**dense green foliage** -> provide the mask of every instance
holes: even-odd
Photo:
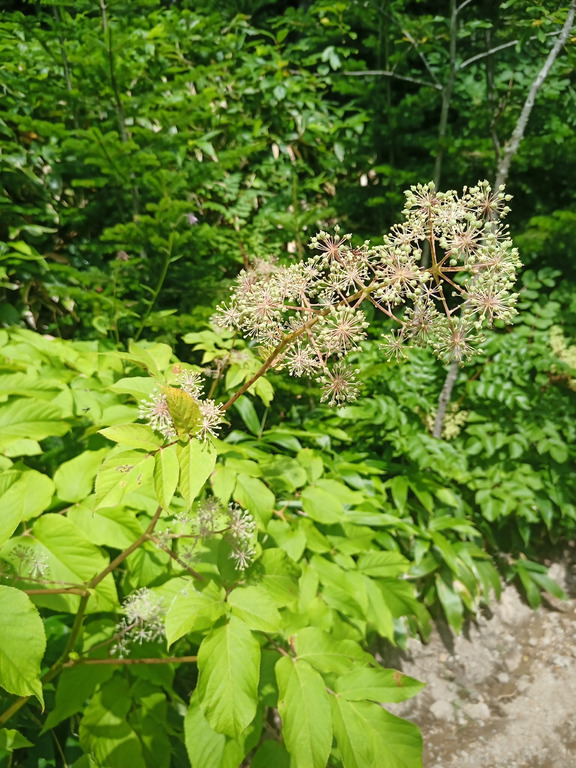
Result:
[[[514,324],[489,331],[481,353],[459,369],[441,440],[431,434],[447,367],[423,347],[400,361],[385,359],[376,322],[349,356],[362,384],[359,400],[331,409],[321,403],[320,382],[269,369],[229,408],[219,436],[204,443],[190,436],[204,416],[178,387],[182,372],[212,374],[206,396],[228,402],[263,365],[259,344],[209,322],[240,269],[302,262],[311,234],[339,223],[357,248],[368,237],[375,242],[400,218],[404,188],[433,179],[440,188],[455,188],[497,178],[525,99],[567,17],[567,8],[548,2],[438,4],[405,0],[303,2],[62,0],[13,4],[0,14],[0,205],[0,600],[4,618],[0,632],[0,766],[256,768],[421,767],[421,740],[417,728],[379,706],[414,696],[423,684],[377,664],[371,650],[403,645],[411,632],[427,638],[431,619],[441,617],[456,631],[512,579],[535,607],[546,590],[562,596],[540,563],[549,544],[574,535],[576,524],[576,292],[574,284],[576,213],[571,193],[576,164],[574,30],[543,83],[508,176],[512,234],[524,263]],[[176,433],[168,443],[141,418],[156,386],[163,387]],[[209,536],[201,524],[207,503],[220,499]],[[254,528],[243,529],[238,510],[249,510]]]

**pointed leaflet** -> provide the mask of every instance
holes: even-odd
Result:
[[[294,646],[299,659],[305,660],[321,672],[326,673],[334,672],[338,674],[347,674],[355,666],[366,666],[373,663],[373,657],[361,648],[358,643],[350,639],[336,639],[327,632],[317,627],[305,627],[297,632],[294,638]]]
[[[323,489],[315,486],[309,486],[303,491],[301,496],[303,508],[307,515],[318,522],[326,524],[341,522],[344,517],[343,506],[339,499],[330,493]]]
[[[134,448],[140,448],[148,451],[152,451],[156,450],[164,444],[164,439],[153,430],[150,426],[143,424],[125,424],[108,427],[98,431],[111,441]]]
[[[239,739],[243,732],[255,717],[258,703],[258,688],[260,661],[260,645],[246,625],[239,619],[233,616],[227,624],[211,631],[203,641],[198,652],[198,666],[199,670],[198,691],[202,708],[210,725],[218,732]]]
[[[247,586],[234,589],[229,595],[228,601],[232,608],[232,613],[242,619],[250,629],[276,633],[282,630],[282,620],[272,598],[260,588]]]
[[[18,492],[22,482],[20,479],[22,473],[11,470],[3,472],[0,476],[0,503],[2,503],[2,512],[0,516],[0,546],[2,546],[12,535],[20,523],[22,518],[22,512],[20,508],[5,504],[1,501],[7,496]]]
[[[244,751],[238,743],[223,734],[216,732],[209,724],[200,706],[196,692],[191,699],[184,723],[185,741],[191,768],[238,768],[245,755]]]
[[[305,661],[282,656],[275,666],[279,692],[278,708],[283,724],[282,733],[286,747],[292,758],[292,763],[299,768],[326,768],[332,742],[332,723],[329,698],[324,681],[320,675]]]
[[[213,444],[207,441],[203,443],[195,439],[190,439],[184,445],[177,443],[177,455],[180,468],[180,476],[178,488],[182,496],[189,504],[196,499],[214,468],[217,454]]]
[[[331,700],[334,722],[334,731],[344,768],[364,768],[368,766],[386,766],[386,768],[422,768],[422,738],[419,730],[414,724],[390,714],[378,704],[365,702],[350,702],[338,696],[333,696]]]
[[[25,401],[20,399],[2,407],[0,414],[0,446],[4,447],[21,438],[40,440],[50,436],[60,436],[66,433],[70,428],[70,424],[66,422],[64,413],[58,406],[41,400],[29,399]]]
[[[179,465],[176,450],[176,445],[171,445],[161,449],[156,454],[153,476],[155,493],[159,504],[166,510],[169,508],[178,483],[179,473]]]
[[[41,663],[46,647],[46,639],[43,623],[36,608],[25,593],[12,587],[0,586],[0,614],[2,618],[0,625],[0,685],[10,693],[22,696],[35,695],[44,707],[42,685],[40,681]]]
[[[184,438],[190,435],[196,434],[202,422],[202,415],[197,401],[188,393],[180,389],[173,387],[163,387],[163,391],[171,418],[179,438]]]
[[[55,514],[44,514],[35,523],[33,528],[34,538],[29,544],[43,554],[48,564],[48,577],[53,581],[68,584],[85,584],[108,565],[109,559],[86,536],[82,530],[65,517]],[[88,604],[88,611],[103,610],[115,610],[118,604],[118,600],[113,578],[110,573],[97,587]],[[61,595],[35,596],[35,603],[55,609],[76,612],[79,600],[79,595]]]
[[[188,586],[185,593],[177,594],[170,605],[165,620],[166,639],[169,646],[189,632],[204,630],[210,629],[215,623],[227,610],[227,605],[224,601],[225,594],[224,590],[211,589],[209,585],[202,593]]]
[[[95,497],[92,495],[80,503],[74,504],[68,513],[67,518],[83,531],[84,535],[94,544],[98,546],[107,546],[124,549],[130,546],[143,533],[143,528],[137,517],[135,512],[127,508],[119,507],[105,507],[94,511]]]
[[[86,702],[90,698],[97,686],[110,679],[114,673],[114,666],[101,664],[95,665],[79,664],[79,665],[64,669],[57,679],[55,701],[50,710],[44,724],[42,731],[43,733],[51,729],[72,715],[83,710]]]
[[[128,681],[115,675],[111,680],[107,681],[92,697],[84,712],[80,725],[79,734],[80,745],[86,753],[94,755],[96,765],[112,768],[147,768],[143,757],[141,744],[135,731],[130,725],[127,717],[133,703],[130,697]]]
[[[109,453],[109,448],[104,448],[97,451],[86,451],[59,466],[54,475],[54,481],[58,498],[63,501],[72,502],[78,502],[86,498],[92,491],[95,477],[102,462]]]
[[[96,504],[95,508],[119,506],[125,495],[141,486],[146,479],[152,474],[154,467],[154,456],[141,451],[133,450],[115,453],[103,463],[98,473],[95,484],[96,498]]]
[[[336,692],[349,701],[369,700],[381,703],[398,702],[406,700],[414,696],[425,687],[425,683],[420,682],[396,670],[379,667],[371,668],[365,667],[356,669],[344,675],[337,678],[335,688]]]
[[[258,523],[264,528],[271,518],[275,503],[275,497],[272,492],[262,481],[255,477],[251,477],[242,473],[238,475],[234,495],[234,499],[238,502],[255,517]]]

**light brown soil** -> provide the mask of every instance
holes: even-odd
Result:
[[[397,663],[384,659],[385,663],[429,684],[414,700],[386,708],[415,722],[422,730],[424,741],[424,768],[576,768],[576,556],[572,549],[565,552],[560,562],[552,565],[551,575],[567,592],[569,600],[561,601],[551,597],[535,612],[524,604],[514,587],[506,587],[499,603],[495,603],[457,638],[444,627],[436,628],[429,643],[425,645],[416,640],[410,641],[408,651]]]

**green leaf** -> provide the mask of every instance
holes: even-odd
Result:
[[[238,475],[234,495],[234,499],[254,516],[263,528],[265,527],[271,517],[275,504],[275,496],[262,481],[255,477],[251,477],[242,473]]]
[[[7,505],[3,501],[2,506],[2,513],[0,516],[0,547],[7,541],[8,541],[20,523],[22,518],[22,509],[18,506]],[[0,502],[8,496],[8,498],[16,496],[25,491],[21,480],[19,480],[21,473],[13,470],[9,470],[0,474],[0,488],[3,494],[0,498]],[[14,492],[11,488],[15,488]]]
[[[110,679],[114,673],[114,667],[110,665],[86,665],[81,664],[63,670],[58,678],[54,705],[45,721],[42,732],[46,732],[74,714],[83,710],[86,702],[91,696],[98,685]]]
[[[127,494],[139,488],[152,473],[154,468],[154,456],[144,452],[134,450],[115,453],[103,463],[98,473],[95,484],[96,500],[96,508],[118,506]]]
[[[155,492],[158,503],[166,510],[168,510],[178,484],[180,470],[176,445],[171,445],[156,452],[153,476]]]
[[[157,389],[157,384],[150,376],[144,377],[128,377],[120,379],[108,388],[113,392],[123,394],[130,394],[139,400],[151,396]]]
[[[394,577],[406,573],[410,566],[409,561],[402,555],[396,552],[370,551],[361,554],[358,560],[358,569],[369,576],[380,577]]]
[[[311,486],[304,489],[301,496],[303,508],[307,515],[318,522],[326,524],[341,522],[344,516],[342,503],[335,496],[323,489],[316,486]]]
[[[23,472],[19,480],[11,486],[8,490],[0,499],[0,505],[3,510],[9,511],[9,517],[19,515],[21,520],[28,520],[41,514],[50,505],[54,492],[54,483],[51,478],[35,470],[28,470]]]
[[[211,476],[211,482],[214,495],[218,497],[224,504],[227,504],[235,488],[237,473],[234,469],[228,467],[224,464],[216,464],[214,471]]]
[[[65,517],[57,514],[44,514],[34,524],[33,531],[36,545],[45,556],[48,563],[48,575],[51,580],[68,584],[83,584],[88,582],[109,564],[109,559],[85,535],[82,530]],[[112,574],[108,574],[95,589],[95,595],[90,598],[87,610],[115,610],[119,604]],[[56,610],[68,610],[75,613],[80,598],[76,595],[35,596],[35,603],[52,607]]]
[[[424,688],[425,684],[403,674],[397,670],[386,669],[382,667],[365,667],[352,670],[347,674],[338,677],[336,681],[335,690],[345,698],[350,701],[370,700],[381,703],[398,702],[411,698]]]
[[[97,765],[109,768],[146,768],[146,764],[142,754],[142,746],[134,729],[129,725],[127,716],[132,705],[127,680],[117,675],[104,684],[93,696],[85,710],[80,724],[79,733],[80,744],[85,752],[92,755]]]
[[[228,601],[232,608],[232,613],[240,618],[250,629],[276,633],[281,631],[281,617],[272,599],[258,587],[248,587],[237,587],[229,594]]]
[[[70,502],[79,502],[88,496],[92,491],[95,477],[102,462],[109,452],[108,447],[97,451],[86,451],[72,459],[60,465],[53,476],[57,494],[60,500]]]
[[[415,725],[390,714],[378,704],[363,702],[350,702],[340,696],[333,696],[331,701],[334,724],[334,731],[344,768],[366,768],[366,766],[384,766],[388,768],[422,768],[422,740],[419,730]]]
[[[171,347],[166,344],[158,343],[146,344],[145,347],[143,342],[138,343],[132,340],[129,342],[129,355],[123,355],[124,358],[140,365],[148,371],[150,375],[162,379],[162,372],[166,370],[169,365],[173,353]]]
[[[99,430],[100,434],[114,442],[124,445],[149,451],[155,451],[160,447],[164,445],[164,438],[157,434],[150,426],[143,424],[124,424],[109,427]]]
[[[373,657],[361,648],[357,642],[349,639],[336,639],[327,632],[317,627],[306,627],[297,631],[294,637],[294,646],[298,659],[305,660],[321,672],[326,673],[334,672],[340,675],[345,674],[351,670],[354,665],[366,666],[373,663]]]
[[[348,616],[354,616],[364,619],[368,608],[368,599],[366,588],[365,577],[357,571],[348,571],[324,558],[315,554],[310,561],[313,568],[318,571],[321,580],[324,585],[323,594],[324,600],[331,606]]]
[[[7,692],[21,696],[34,695],[44,707],[42,685],[40,681],[41,663],[46,647],[46,638],[43,623],[36,608],[25,593],[12,587],[0,586],[0,614],[2,618],[0,625],[0,684]]]
[[[247,428],[255,435],[258,435],[260,431],[260,421],[255,408],[251,400],[243,394],[233,405],[238,412]]]
[[[452,626],[456,633],[459,633],[462,627],[463,619],[463,608],[462,601],[458,594],[437,575],[436,578],[436,586],[439,599],[449,624]]]
[[[184,723],[185,741],[191,768],[238,768],[245,755],[243,748],[235,741],[223,734],[216,732],[209,723],[200,705],[196,690],[191,699]]]
[[[210,724],[216,731],[238,739],[255,717],[258,703],[258,689],[260,658],[260,645],[246,625],[233,615],[227,624],[211,631],[201,644],[198,653],[198,666],[199,672],[198,691],[202,708]]]
[[[282,719],[282,733],[286,747],[292,758],[292,764],[301,768],[326,768],[332,742],[332,722],[329,698],[324,681],[319,673],[310,666],[306,661],[282,656],[277,663],[275,668],[279,691],[278,710]]]
[[[368,598],[369,610],[367,613],[367,619],[376,629],[381,636],[387,638],[393,642],[395,634],[394,629],[393,615],[378,586],[371,578],[364,576],[364,582]]]
[[[180,468],[180,475],[178,488],[183,498],[190,504],[196,499],[213,470],[216,462],[217,454],[212,442],[201,442],[195,439],[190,439],[184,445],[177,443],[177,455]]]
[[[277,607],[286,606],[298,597],[298,585],[297,580],[300,574],[300,568],[291,561],[283,550],[274,548],[264,550],[258,561],[251,567],[247,584],[258,588],[268,595]]]
[[[202,422],[202,415],[197,401],[189,394],[183,390],[173,387],[164,387],[162,391],[166,397],[166,401],[168,409],[178,436],[181,438],[196,434]]]
[[[19,399],[2,407],[0,411],[0,447],[7,446],[11,443],[23,438],[35,440],[42,440],[50,436],[61,436],[70,430],[70,425],[65,419],[65,415],[59,407],[41,400],[31,399]]]
[[[83,502],[75,504],[68,512],[67,518],[78,527],[91,542],[98,546],[108,546],[116,549],[129,547],[143,532],[142,526],[133,511],[122,507],[106,507],[94,510],[95,497],[91,496]]]
[[[290,768],[290,757],[282,744],[272,739],[262,743],[254,755],[250,764],[251,768]]]
[[[35,746],[31,742],[15,729],[10,729],[2,728],[0,731],[0,751],[6,751],[11,752],[16,749]]]
[[[208,588],[201,592],[189,587],[184,594],[177,594],[166,613],[165,625],[167,642],[169,646],[189,632],[193,632],[210,629],[220,617],[226,613],[227,607],[224,601],[224,590],[217,590],[216,594]]]

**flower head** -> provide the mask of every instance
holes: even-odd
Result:
[[[176,438],[176,432],[168,406],[167,399],[165,394],[157,391],[151,395],[148,399],[141,402],[139,406],[139,414],[140,418],[146,419],[151,427],[162,434],[168,440]]]

